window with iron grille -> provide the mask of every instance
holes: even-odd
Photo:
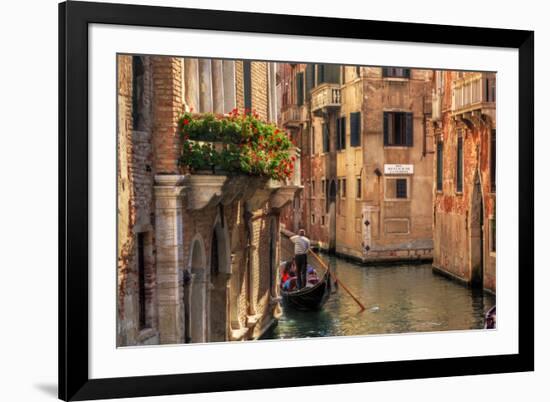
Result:
[[[437,173],[436,177],[437,181],[437,191],[442,191],[443,189],[443,143],[442,141],[438,141],[437,146]]]
[[[357,199],[361,199],[362,197],[362,181],[361,177],[357,177],[356,182],[356,197]]]
[[[413,114],[409,112],[383,112],[383,116],[384,146],[404,146],[413,147]]]
[[[456,192],[463,192],[463,143],[462,130],[459,130],[457,141],[456,166]]]
[[[383,70],[383,77],[389,77],[406,78],[410,78],[410,69],[406,68],[388,67],[384,67]]]
[[[491,192],[496,192],[496,129],[492,129],[491,132],[490,155],[490,176]]]
[[[406,199],[407,197],[407,179],[400,178],[395,180],[395,192],[396,198],[402,199]]]
[[[350,113],[350,146],[352,147],[361,146],[361,112]]]

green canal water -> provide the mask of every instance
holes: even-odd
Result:
[[[300,312],[287,307],[283,307],[283,315],[276,326],[272,327],[262,338],[273,339],[399,333],[477,329],[484,328],[484,313],[495,304],[495,297],[489,294],[472,290],[432,272],[431,264],[390,266],[362,266],[342,259],[325,257],[338,278],[350,289],[366,307],[366,311],[360,314],[358,306],[342,287],[333,292],[321,312]]]

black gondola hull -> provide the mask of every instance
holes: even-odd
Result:
[[[292,292],[288,292],[282,291],[281,293],[283,300],[283,304],[298,310],[307,311],[321,310],[330,295],[330,284],[329,275],[325,274],[323,278],[319,283],[312,287],[306,288]]]

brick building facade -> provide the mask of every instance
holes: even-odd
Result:
[[[303,178],[304,191],[295,202],[288,225],[305,227],[310,237],[319,242],[321,248],[364,262],[427,260],[432,258],[432,197],[433,141],[427,126],[431,111],[432,71],[415,69],[345,66],[326,64],[289,64],[279,66],[280,77],[279,84],[283,102],[279,123],[293,133],[301,150],[301,174]]]
[[[434,148],[437,152],[434,167],[434,269],[470,285],[495,292],[496,288],[496,75],[492,73],[437,71],[434,75],[433,112],[431,128],[434,134]]]
[[[274,64],[261,62],[119,55],[118,60],[118,234],[118,299],[117,346],[256,339],[271,325],[281,310],[274,293],[276,267],[280,258],[279,217],[283,206],[292,199],[297,186],[269,182],[260,178],[214,175],[182,174],[178,166],[179,142],[176,132],[178,118],[183,109],[201,112],[227,113],[236,107],[255,109],[264,120],[277,121],[277,99]]]

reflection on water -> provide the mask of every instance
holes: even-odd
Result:
[[[362,266],[337,258],[330,258],[331,267],[338,277],[361,301],[368,310],[358,314],[359,309],[357,305],[342,288],[332,294],[321,312],[300,312],[286,307],[278,324],[264,335],[263,339],[274,339],[330,336],[396,333],[430,331],[481,329],[484,324],[484,313],[495,304],[495,297],[479,291],[474,291],[433,273],[430,265],[372,266]]]

